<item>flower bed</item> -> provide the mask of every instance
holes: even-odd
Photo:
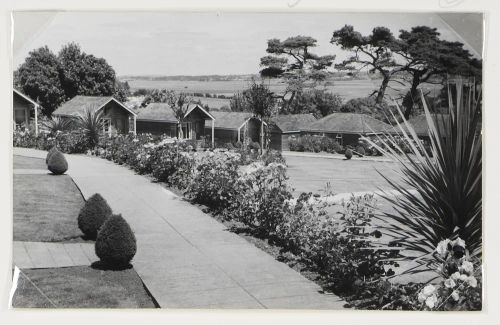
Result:
[[[326,203],[320,204],[311,193],[303,193],[294,201],[288,181],[286,166],[280,153],[269,152],[261,157],[255,149],[236,148],[232,150],[220,149],[197,151],[188,143],[162,137],[156,138],[149,135],[122,135],[111,138],[102,138],[96,148],[85,152],[128,166],[138,173],[152,175],[154,179],[181,190],[188,199],[195,203],[203,204],[213,213],[222,218],[240,223],[246,227],[258,238],[271,238],[283,251],[291,254],[309,269],[317,273],[328,288],[352,301],[352,305],[359,308],[422,309],[427,300],[418,302],[423,284],[393,285],[385,280],[394,273],[393,267],[397,267],[398,249],[382,249],[376,246],[381,233],[371,227],[374,214],[374,196],[353,197],[342,204],[341,214],[329,216]],[[66,140],[70,135],[60,134],[57,139],[51,139],[46,135],[35,137],[24,134],[14,134],[14,145],[37,148],[46,150],[54,145],[56,140],[62,151],[76,152],[73,146],[63,147],[61,143],[79,143]],[[453,308],[457,306],[443,305],[439,308]]]

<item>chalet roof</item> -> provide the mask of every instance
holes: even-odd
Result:
[[[425,114],[423,114],[410,118],[408,121],[412,126],[418,136],[428,136],[428,125],[427,120]],[[433,119],[436,126],[442,129],[450,127],[449,126],[448,114],[433,114]]]
[[[18,90],[14,88],[13,90],[13,94],[16,95],[25,101],[35,106],[38,106],[38,104],[32,99]]]
[[[289,115],[279,115],[272,118],[272,121],[284,132],[295,132],[303,130],[307,130],[313,122],[318,120],[311,114],[291,114]]]
[[[136,116],[136,113],[122,103],[117,100],[111,96],[82,96],[78,95],[63,104],[53,112],[54,115],[58,115],[73,116],[84,113],[86,110],[90,110],[95,111],[100,109],[108,103],[112,101],[116,102],[120,106],[132,114]]]
[[[240,128],[247,120],[253,116],[253,113],[243,112],[231,112],[211,111],[210,114],[215,118],[214,125],[215,128],[236,129]]]
[[[167,103],[151,103],[145,107],[137,109],[138,114],[137,115],[137,121],[142,120],[159,121],[177,123],[177,119],[175,116],[174,112],[171,108]]]
[[[385,123],[365,114],[353,113],[333,113],[310,124],[308,128],[309,131],[323,132],[328,133],[337,133],[360,134],[380,133],[389,131],[393,129],[391,125]]]

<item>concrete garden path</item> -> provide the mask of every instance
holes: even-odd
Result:
[[[94,244],[88,243],[62,243],[40,242],[26,242],[14,241],[13,246],[13,264],[19,268],[30,268],[28,269],[39,268],[70,267],[74,266],[89,265],[98,259],[94,251]]]
[[[199,209],[158,184],[153,183],[145,177],[134,174],[131,170],[102,159],[79,155],[66,155],[69,165],[68,172],[86,198],[98,192],[107,200],[115,213],[121,213],[130,224],[136,235],[138,248],[133,264],[135,269],[152,295],[162,308],[250,308],[341,309],[345,303],[336,296],[321,294],[319,286],[308,280],[298,273],[237,235],[228,231],[226,227]],[[30,149],[14,148],[14,155],[45,158],[46,152]]]

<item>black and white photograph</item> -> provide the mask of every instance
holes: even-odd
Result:
[[[483,60],[485,13],[459,10],[451,11],[299,11],[287,12],[245,11],[126,11],[16,10],[11,12],[11,100],[12,192],[12,285],[9,304],[12,309],[86,309],[280,310],[468,312],[484,310],[483,213]]]

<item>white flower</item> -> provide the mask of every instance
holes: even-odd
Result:
[[[444,284],[446,288],[452,288],[456,286],[456,284],[454,280],[450,278],[444,281]]]
[[[448,253],[448,245],[451,241],[449,239],[445,239],[438,243],[437,248],[436,246],[436,251],[442,258],[446,258],[446,257]]]
[[[458,237],[458,238],[454,240],[451,244],[453,245],[451,246],[460,246],[464,248],[465,250],[466,244],[465,246],[465,241]]]
[[[474,264],[468,261],[464,261],[460,267],[459,268],[460,271],[468,274],[472,274],[474,269]]]
[[[423,294],[422,290],[421,292],[419,292],[418,296],[418,300],[421,304],[422,303],[426,300],[427,297]]]
[[[459,280],[464,281],[468,281],[468,277],[469,278],[466,274],[460,274],[459,279]]]
[[[432,295],[436,292],[436,289],[434,285],[430,284],[426,286],[425,286],[422,291],[425,296],[428,297]]]
[[[457,290],[454,290],[451,295],[451,297],[455,300],[453,301],[458,301],[459,299],[459,294]]]
[[[425,300],[425,304],[430,308],[434,308],[437,302],[437,296],[434,294],[430,296]]]
[[[469,276],[466,280],[470,287],[471,286],[473,288],[477,287],[477,279],[473,276]]]

